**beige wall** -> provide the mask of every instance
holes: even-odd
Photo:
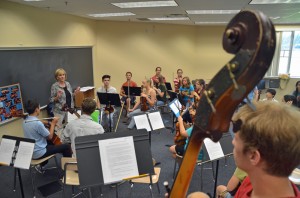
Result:
[[[148,23],[117,22],[105,21],[97,21],[49,11],[4,1],[0,1],[0,48],[11,47],[57,47],[80,46],[93,46],[94,84],[97,87],[101,86],[101,77],[104,73],[112,75],[112,85],[119,89],[125,78],[125,71],[133,71],[133,78],[139,85],[145,76],[150,77],[154,74],[155,66],[162,66],[162,74],[166,76],[167,81],[171,81],[178,67],[184,69],[184,74],[190,76],[191,79],[202,78],[209,80],[226,62],[232,58],[232,55],[226,53],[222,48],[222,37],[225,26],[214,27],[173,25]],[[21,119],[0,126],[0,137],[4,134],[22,135]],[[294,87],[295,82],[291,79],[286,90]],[[278,92],[278,97],[290,91],[283,90]]]

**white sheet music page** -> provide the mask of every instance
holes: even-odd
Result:
[[[125,178],[133,177],[139,175],[136,157],[133,138],[132,136],[127,136],[129,137],[124,137],[108,139],[104,140],[99,140],[100,157],[101,161],[104,184],[116,183],[121,181]]]
[[[35,144],[30,142],[25,142],[21,141],[19,145],[18,151],[16,157],[14,165],[14,167],[24,169],[29,169],[31,160],[32,158],[34,147]]]
[[[2,138],[1,144],[0,147],[0,164],[2,164],[8,166],[9,166],[12,159],[12,157],[16,142],[16,140],[14,140]]]
[[[205,138],[204,141],[204,143],[206,147],[210,160],[214,160],[219,158],[224,157],[224,155],[220,142],[214,143],[216,142],[214,142],[210,139],[209,138]]]
[[[134,117],[134,118],[137,130],[138,129],[146,129],[149,133],[151,130],[151,128],[146,114],[141,115],[135,116]]]
[[[150,122],[151,125],[153,130],[155,130],[160,129],[165,127],[163,122],[162,119],[160,112],[156,111],[158,112],[149,113],[148,115]]]

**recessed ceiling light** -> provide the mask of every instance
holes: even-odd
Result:
[[[195,24],[225,24],[229,22],[227,22],[195,22]]]
[[[123,12],[121,13],[109,13],[93,14],[88,14],[88,16],[95,17],[116,17],[125,16],[129,16],[136,15],[130,12]]]
[[[34,2],[43,1],[45,0],[23,0],[26,2]]]
[[[146,1],[144,2],[134,2],[116,3],[111,3],[111,4],[116,6],[120,8],[138,8],[155,7],[167,7],[178,6],[176,2],[174,1]]]
[[[187,10],[186,12],[189,14],[235,14],[240,12],[240,10]]]
[[[159,17],[155,18],[148,18],[149,20],[156,21],[176,21],[187,20],[191,20],[187,17]]]
[[[300,0],[253,0],[249,3],[252,4],[291,4],[300,3]]]

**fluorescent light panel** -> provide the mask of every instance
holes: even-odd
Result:
[[[186,12],[189,14],[235,14],[240,12],[240,10],[187,10]]]
[[[169,7],[178,6],[176,2],[174,1],[146,1],[144,2],[134,2],[116,3],[111,3],[111,4],[116,6],[120,8],[138,8],[161,7]]]
[[[129,16],[136,15],[130,12],[123,12],[121,13],[106,13],[92,14],[88,14],[88,16],[95,17],[116,17],[125,16]]]
[[[23,0],[26,2],[36,2],[43,1],[45,0]]]
[[[249,3],[252,4],[293,4],[300,3],[300,0],[253,0]]]
[[[156,21],[176,21],[187,20],[191,20],[187,17],[159,17],[155,18],[148,18],[149,20]]]

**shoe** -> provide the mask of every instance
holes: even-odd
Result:
[[[45,174],[43,173],[45,172],[40,165],[36,165],[35,168],[36,171],[41,174]]]

